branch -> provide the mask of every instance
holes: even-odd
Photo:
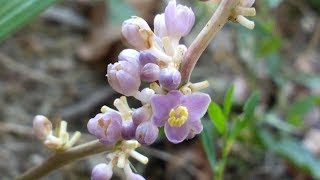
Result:
[[[30,169],[16,179],[19,180],[31,180],[38,179],[46,175],[52,171],[61,167],[76,160],[78,160],[90,155],[98,154],[111,149],[113,147],[107,147],[99,142],[98,140],[94,140],[77,146],[69,149],[63,152],[58,152],[49,158],[41,164],[31,169]]]
[[[209,21],[189,47],[186,53],[185,58],[182,64],[181,72],[182,80],[182,85],[183,85],[189,82],[190,76],[199,58],[210,42],[216,34],[229,19],[229,18],[232,14],[233,9],[238,5],[239,1],[240,0],[222,0],[217,9]]]

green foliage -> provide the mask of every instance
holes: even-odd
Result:
[[[212,101],[209,106],[208,111],[209,116],[212,121],[212,122],[215,126],[219,132],[220,134],[224,134],[226,130],[226,119],[219,105]]]
[[[315,97],[311,96],[307,96],[298,99],[289,106],[287,113],[287,119],[289,123],[295,126],[301,126],[303,123],[303,118],[307,112],[309,112],[311,109],[315,104]]]
[[[212,124],[211,125],[210,121],[204,121],[204,128],[201,134],[201,141],[204,148],[204,150],[208,158],[209,163],[212,171],[212,173],[214,173],[214,169],[216,162],[215,152],[214,145],[214,140]]]
[[[233,85],[229,87],[226,94],[224,98],[223,109],[224,116],[228,118],[228,116],[229,116],[232,105],[233,99],[234,86]]]
[[[48,7],[58,1],[59,0],[0,0],[0,41],[4,40],[7,37],[12,33],[16,31],[19,28],[30,21],[31,19],[39,14]]]
[[[283,157],[300,169],[303,170],[308,173],[316,179],[320,179],[320,160],[318,159],[311,153],[306,149],[304,147],[298,140],[288,137],[284,137],[279,140],[275,140],[275,138],[269,133],[267,131],[261,130],[259,134],[265,146],[270,150],[274,152],[280,156]]]

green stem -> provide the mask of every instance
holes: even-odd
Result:
[[[74,147],[67,150],[63,152],[57,152],[45,161],[39,165],[31,169],[30,169],[20,176],[15,179],[20,180],[31,180],[38,179],[63,166],[72,162],[76,160],[78,160],[90,155],[98,154],[104,152],[113,148],[113,146],[108,147],[102,144],[97,140],[95,140]]]

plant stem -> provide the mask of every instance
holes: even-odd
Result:
[[[95,140],[74,147],[67,150],[63,152],[57,152],[41,164],[31,169],[30,169],[20,176],[15,179],[20,180],[31,180],[38,179],[46,175],[52,171],[57,169],[63,166],[76,160],[78,160],[90,155],[98,154],[111,149],[113,146],[108,147],[102,144],[97,140]]]
[[[233,9],[238,5],[239,1],[240,0],[222,0],[217,9],[206,25],[192,43],[186,52],[184,60],[182,64],[181,71],[182,80],[181,81],[182,85],[183,85],[189,82],[191,73],[193,70],[199,58],[210,42],[216,34],[223,26],[229,19],[229,18],[232,14]]]

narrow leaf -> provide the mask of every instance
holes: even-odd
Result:
[[[227,119],[229,116],[229,115],[232,105],[233,97],[234,87],[232,84],[228,89],[226,94],[224,98],[223,109],[224,115]]]
[[[0,41],[3,40],[18,29],[18,28],[22,26],[28,22],[34,17],[39,14],[48,7],[54,3],[58,1],[59,0],[1,0],[0,13]]]
[[[215,126],[220,134],[224,134],[226,130],[226,119],[219,105],[212,101],[209,106],[208,111],[209,116]]]
[[[214,173],[214,169],[216,162],[215,152],[214,145],[214,139],[212,129],[213,129],[211,124],[210,121],[207,121],[207,123],[203,122],[205,123],[204,128],[201,134],[201,141],[205,152],[208,158],[209,163],[212,171],[212,173]]]

